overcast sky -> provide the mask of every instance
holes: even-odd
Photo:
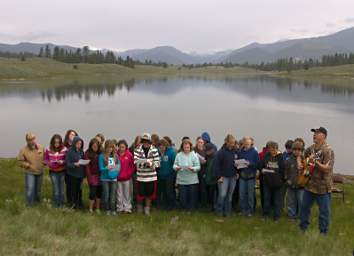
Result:
[[[138,48],[150,48],[161,45],[171,45],[187,52],[204,52],[227,49],[235,49],[255,41],[265,43],[286,39],[317,36],[331,33],[346,28],[354,26],[354,0],[212,0],[96,0],[1,0],[0,29],[0,43],[17,43],[22,41],[39,42],[49,42],[79,46],[88,45],[92,47],[119,50]]]

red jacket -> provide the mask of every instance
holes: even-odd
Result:
[[[119,161],[120,159],[120,172],[118,177],[118,181],[126,181],[131,179],[133,174],[135,171],[134,159],[133,156],[129,150],[127,149],[121,156],[118,152]]]
[[[86,173],[88,184],[92,186],[96,186],[100,185],[100,172],[98,163],[98,159],[99,155],[97,153],[96,155],[93,159],[89,157],[87,151],[85,154],[85,159],[89,159],[90,161],[91,162],[87,165],[86,166]]]

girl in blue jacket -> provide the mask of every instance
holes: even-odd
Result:
[[[116,204],[117,182],[117,178],[119,174],[120,168],[120,162],[118,157],[115,151],[115,143],[111,140],[107,140],[105,143],[104,150],[102,154],[100,154],[99,159],[100,179],[103,191],[103,204],[106,211],[107,215],[116,215]]]

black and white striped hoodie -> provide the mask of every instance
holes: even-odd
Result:
[[[136,165],[137,171],[137,181],[142,182],[149,182],[156,181],[157,179],[157,175],[156,168],[160,167],[160,160],[159,153],[157,149],[157,148],[152,145],[151,145],[146,158],[144,150],[142,147],[142,145],[141,145],[135,149],[134,154],[134,164]],[[151,162],[152,166],[147,168],[146,163],[147,162]]]

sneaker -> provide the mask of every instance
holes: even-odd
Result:
[[[138,204],[137,207],[137,212],[139,213],[143,213],[143,209],[144,210],[142,205],[140,204]]]
[[[144,207],[144,214],[148,216],[150,215],[150,207]]]
[[[112,215],[111,214],[111,211],[107,211],[106,214],[108,216]]]
[[[94,213],[93,209],[89,209],[89,213],[92,214]]]
[[[117,215],[117,212],[116,211],[112,211],[112,215],[115,216]]]

